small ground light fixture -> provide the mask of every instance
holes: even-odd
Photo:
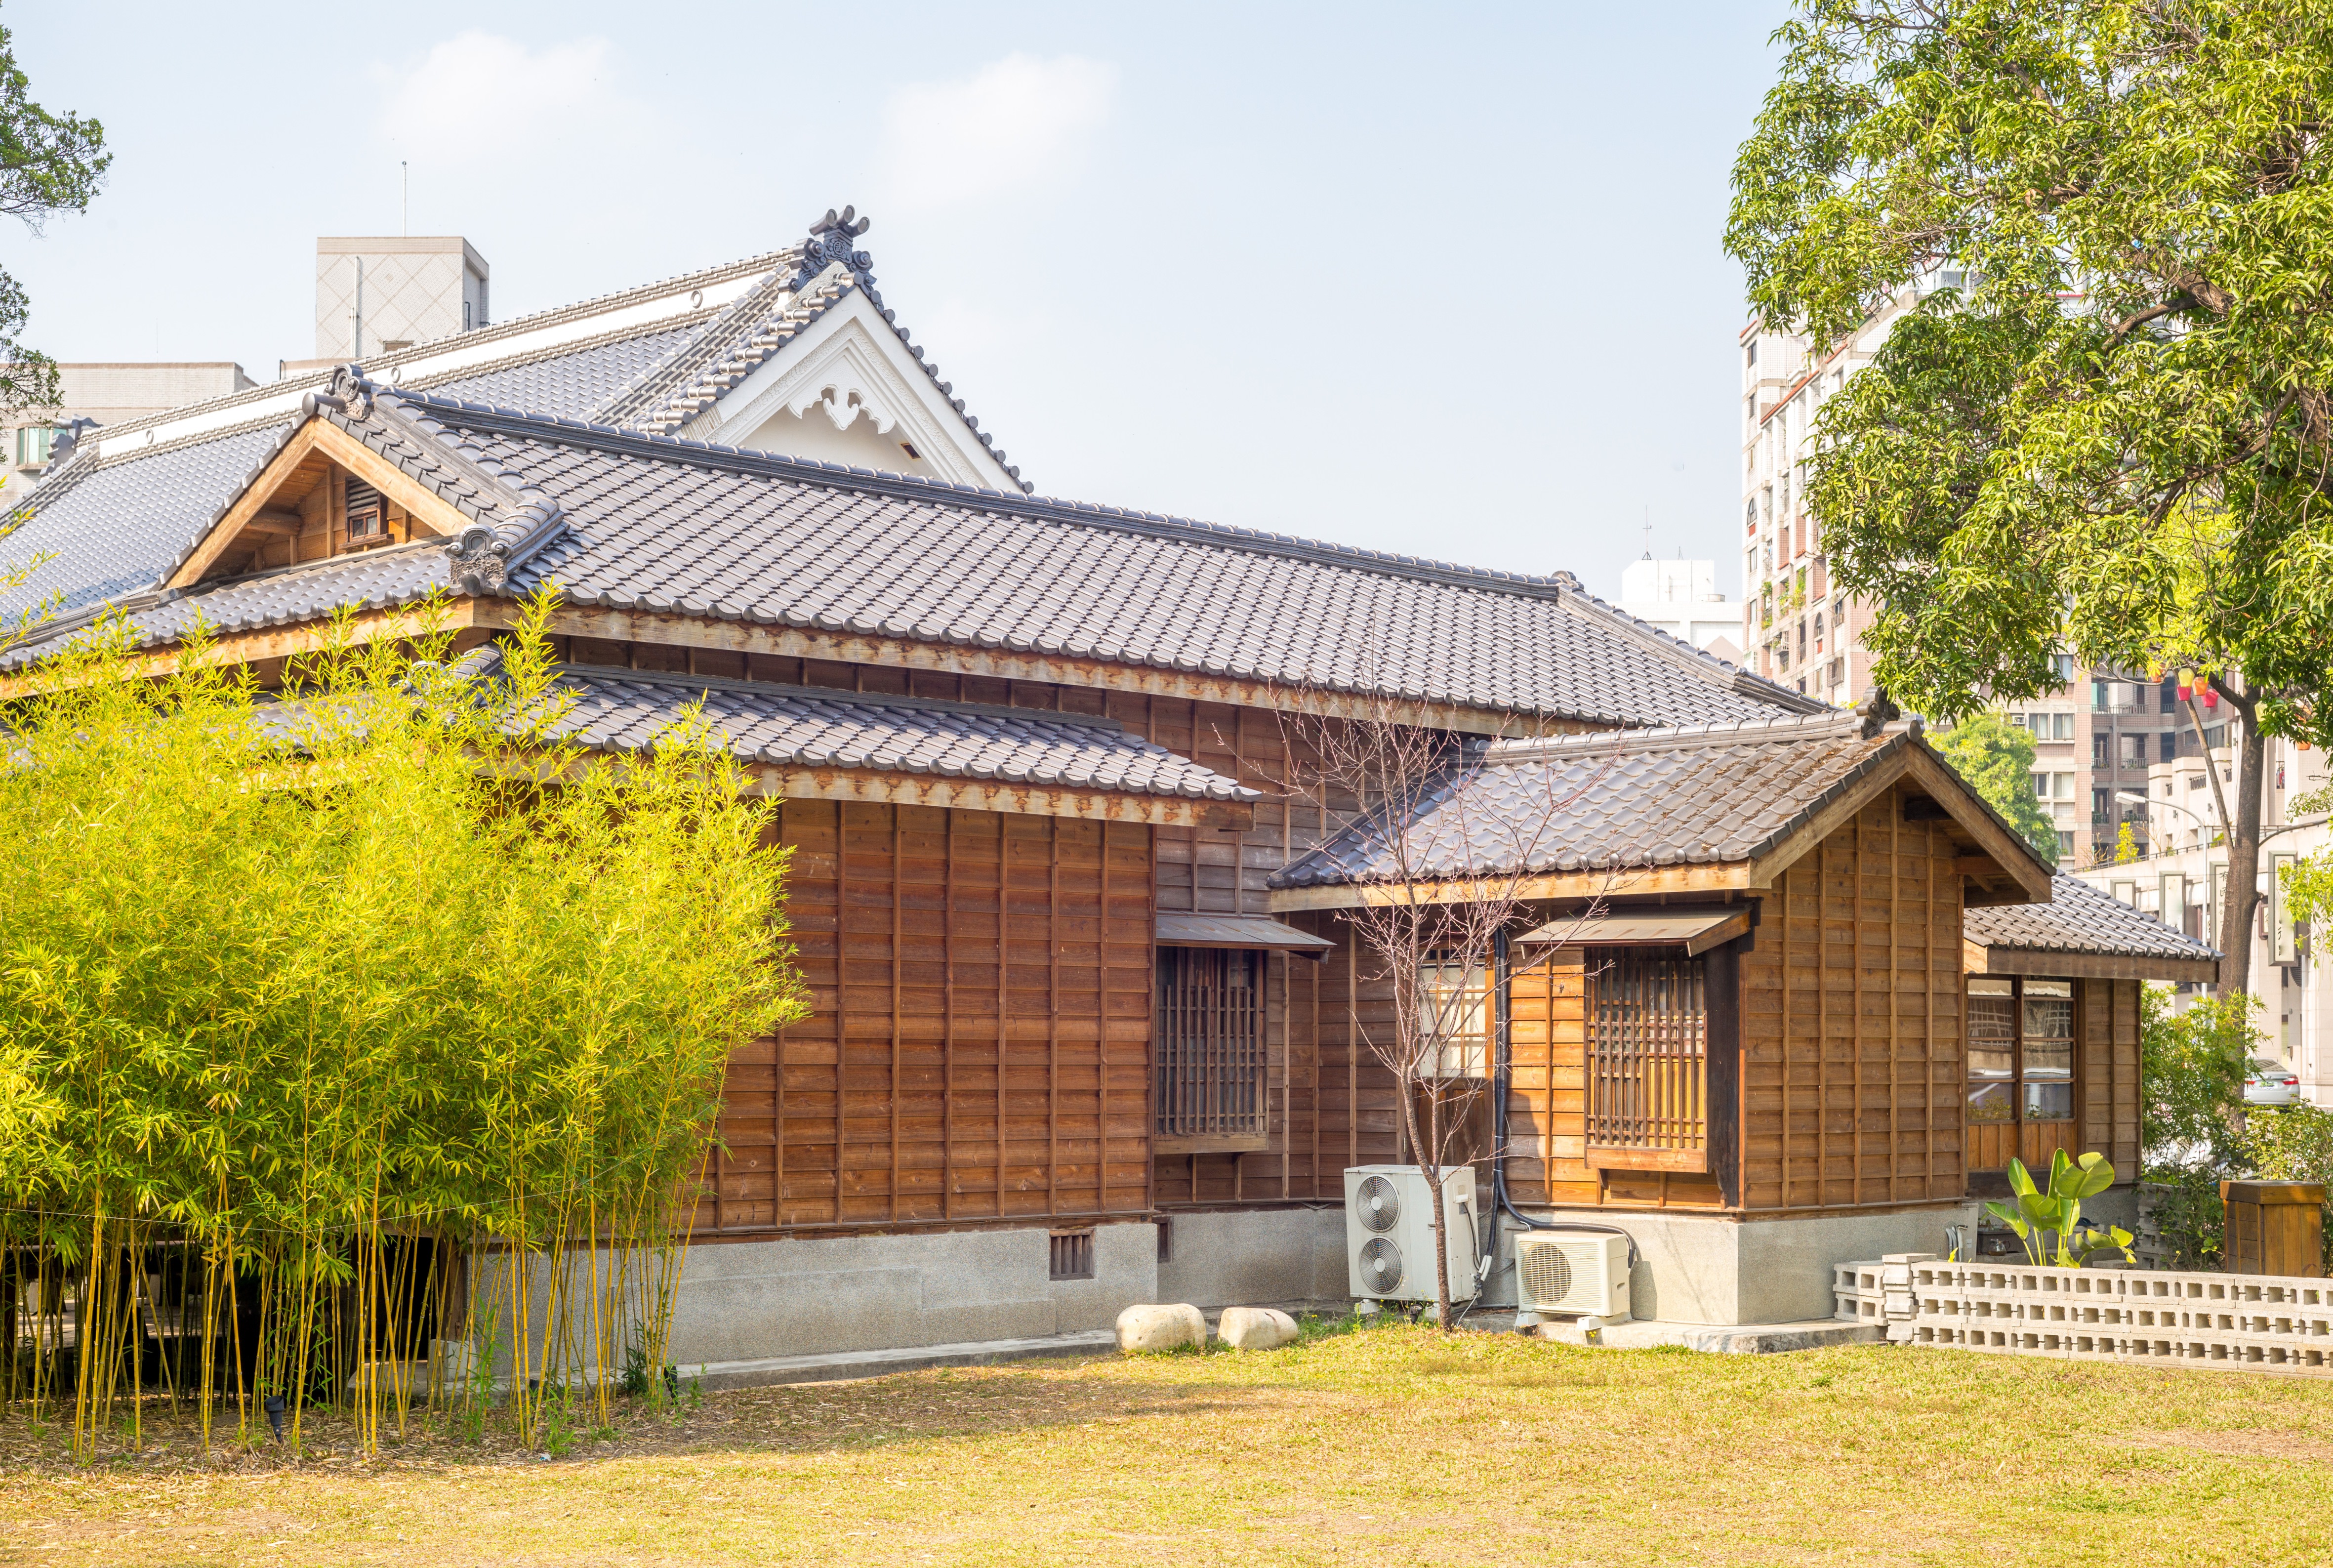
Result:
[[[283,1440],[287,1401],[282,1394],[268,1395],[264,1400],[263,1408],[269,1422],[274,1439],[279,1442]]]

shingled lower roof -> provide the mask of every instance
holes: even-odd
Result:
[[[1408,880],[1436,881],[1551,873],[1624,873],[1680,867],[1746,865],[1774,852],[1884,769],[1913,764],[1912,753],[1934,762],[1933,784],[1952,792],[1965,820],[1991,823],[2026,880],[2039,888],[2040,867],[2029,847],[1944,768],[1913,728],[1899,726],[1867,735],[1858,715],[1830,715],[1474,745],[1455,760],[1447,779],[1401,822],[1379,815],[1356,823],[1272,876],[1274,890],[1327,889]]]
[[[2217,964],[2219,950],[2184,936],[2079,878],[2059,873],[2052,879],[2052,901],[2039,904],[1998,906],[1968,910],[1963,931],[1966,941],[1986,948],[2040,955],[2069,955],[2176,960]]]
[[[558,687],[574,702],[563,729],[567,737],[597,750],[645,750],[679,720],[686,705],[702,700],[704,719],[741,761],[784,769],[821,769],[919,775],[984,783],[1243,804],[1261,799],[1257,792],[1128,732],[1113,719],[1072,714],[573,665],[562,668]]]

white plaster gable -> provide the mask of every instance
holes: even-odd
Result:
[[[691,438],[929,476],[960,484],[1018,494],[1021,487],[984,445],[863,291],[856,287],[778,352],[688,424],[681,433]]]

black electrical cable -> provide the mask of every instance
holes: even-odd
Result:
[[[1618,1235],[1628,1241],[1628,1266],[1633,1274],[1640,1255],[1633,1235],[1621,1227],[1590,1222],[1541,1220],[1520,1214],[1510,1199],[1504,1176],[1508,1096],[1512,1075],[1512,1012],[1509,990],[1512,975],[1509,936],[1503,929],[1493,937],[1493,965],[1494,1042],[1493,1045],[1492,1184],[1494,1199],[1491,1243],[1495,1256],[1498,1214],[1501,1210],[1525,1229],[1570,1231]]]

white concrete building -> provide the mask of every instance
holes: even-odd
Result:
[[[2250,937],[2251,988],[2263,1000],[2259,1023],[2269,1042],[2269,1052],[2294,1070],[2311,1102],[2333,1106],[2333,979],[2324,949],[2324,935],[2297,925],[2285,909],[2276,871],[2295,859],[2333,849],[2333,831],[2324,813],[2295,811],[2292,803],[2327,787],[2333,775],[2326,753],[2271,737],[2263,780],[2261,865],[2256,884],[2263,899]],[[2154,853],[2127,862],[2081,869],[2082,879],[2173,928],[2217,946],[2222,902],[2226,894],[2227,851],[2218,836],[2222,820],[2209,770],[2216,767],[2233,812],[2236,763],[2232,746],[2220,746],[2204,757],[2201,753],[2154,763],[2148,769],[2144,800],[2120,803],[2147,814]]]
[[[48,465],[59,428],[74,421],[88,419],[100,428],[140,419],[254,387],[257,384],[234,361],[202,362],[65,362],[58,365],[61,402],[55,409],[22,411],[8,422],[5,436],[6,462],[0,466],[0,506],[20,501]]]
[[[1739,638],[1743,620],[1741,604],[1725,600],[1716,588],[1716,563],[1709,560],[1656,560],[1648,554],[1623,570],[1618,608],[1717,657],[1737,662],[1743,658]]]

